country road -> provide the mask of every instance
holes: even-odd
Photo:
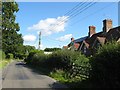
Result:
[[[50,88],[54,90],[56,88],[66,88],[66,86],[57,82],[55,82],[57,81],[45,75],[39,73],[39,74],[28,67],[22,62],[18,62],[16,61],[11,63],[10,63],[6,69],[4,70],[3,71],[3,75],[2,80],[3,78],[2,87],[3,88]]]

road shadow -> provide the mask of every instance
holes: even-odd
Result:
[[[20,67],[18,66],[23,67],[24,67],[28,69],[33,73],[35,73],[39,75],[44,75],[49,76],[49,75],[51,71],[50,69],[49,71],[43,68],[37,67],[27,64],[24,62],[18,62],[17,61],[16,66]],[[51,84],[49,84],[50,89],[49,87],[49,90],[59,90],[68,89],[68,87],[66,85],[62,84],[59,82],[55,82]]]
[[[70,88],[69,88],[63,84],[62,84],[58,82],[54,82],[54,83],[49,85],[52,89],[53,90],[70,90]]]
[[[18,66],[25,66],[25,63],[21,61],[20,61],[15,64]]]
[[[23,61],[20,61],[15,64],[15,65],[19,67],[24,67],[28,69],[32,72],[38,74],[45,75],[47,74],[45,74],[35,67],[35,68],[32,66],[27,64]]]

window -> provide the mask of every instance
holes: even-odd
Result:
[[[88,52],[87,51],[87,49],[85,45],[84,47],[84,53]]]

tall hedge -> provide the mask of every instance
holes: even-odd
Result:
[[[55,70],[61,69],[65,71],[65,72],[70,74],[68,76],[71,78],[78,76],[82,78],[88,78],[90,66],[89,63],[89,59],[87,58],[79,52],[72,51],[62,50],[58,50],[60,51],[53,52],[53,53],[49,55],[45,55],[44,53],[36,53],[34,52],[30,53],[28,57],[25,61],[30,64],[34,66],[43,67],[48,69]]]
[[[92,79],[96,87],[102,87],[115,88],[119,87],[120,89],[120,43],[119,43],[111,42],[113,43],[109,43],[100,48],[99,49],[97,54],[92,59],[90,63],[91,63],[92,69],[90,75],[91,75],[91,79]]]
[[[35,57],[39,56],[35,54],[44,54],[43,51],[35,50],[34,50],[30,52],[29,55],[23,60],[28,64],[33,64],[35,62],[36,64],[36,58]],[[40,58],[39,57],[39,59],[40,59]],[[38,60],[38,59],[37,58],[37,60]],[[33,60],[34,60],[34,61],[33,62]]]

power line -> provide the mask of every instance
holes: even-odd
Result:
[[[75,15],[75,13],[71,16],[70,16],[69,20],[72,19],[78,15],[85,11],[92,6],[98,2],[93,2],[95,3],[90,3],[84,6],[83,10],[81,9],[83,11],[77,12]],[[58,24],[61,25],[65,23],[66,22],[68,22],[64,20],[60,23]],[[55,26],[53,29],[55,29],[57,27]],[[93,1],[94,1],[95,0],[93,0]],[[88,7],[88,5],[89,5],[89,6]]]
[[[78,4],[72,9],[65,14],[66,16],[67,14],[71,16],[69,18],[71,19],[75,17],[81,13],[89,8],[97,2],[92,3],[88,3],[87,5],[83,6],[84,5],[86,3],[84,2],[85,3],[80,3]],[[59,41],[55,39],[51,39],[49,38],[47,39],[53,40],[58,42],[62,42],[63,41]],[[64,19],[61,21],[62,23],[61,23],[58,25],[63,24],[63,22],[64,20],[65,22],[65,19]],[[50,29],[55,29],[57,27],[55,26],[52,28]],[[82,6],[84,7],[81,9]],[[76,10],[78,11],[73,11]],[[93,0],[93,1],[94,1],[95,0]],[[80,5],[81,5],[81,6],[80,7]],[[79,10],[80,10],[80,11],[79,12]]]
[[[97,14],[96,13],[101,11],[105,9],[105,8],[109,6],[108,4],[107,6],[103,7],[96,11],[88,15],[81,19],[79,20],[83,20],[87,18],[91,15]],[[76,17],[76,16],[86,10],[98,2],[93,2],[95,3],[91,3],[90,5],[86,7],[81,11],[72,16],[72,18]],[[56,42],[63,42],[55,39],[49,38],[47,39],[52,40]],[[78,21],[77,22],[72,24],[73,25],[77,23]]]
[[[88,4],[84,6],[83,5],[85,4],[85,2],[81,3],[78,4],[66,13],[65,15],[69,15],[70,17],[74,16],[74,15],[80,8],[82,11],[83,7],[84,8],[90,4],[88,2]],[[41,40],[41,31],[39,35],[38,50],[39,48],[40,50]],[[59,42],[63,42],[55,39],[52,39],[48,38],[48,39]],[[65,18],[61,21],[62,22],[65,21]],[[56,27],[56,26],[52,28],[51,29],[57,28]],[[82,10],[81,7],[83,6]],[[36,39],[36,41],[35,44],[37,41]],[[77,11],[76,12],[76,10],[77,10]],[[63,23],[61,23],[61,24],[62,24]],[[59,23],[59,25],[60,25],[60,24]]]
[[[82,10],[85,7],[90,4],[89,3],[87,5],[84,6],[83,5],[86,4],[86,2],[89,0],[86,0],[86,2],[83,0],[84,2],[83,3],[79,3],[78,5],[76,5],[77,6],[71,9],[70,13],[69,14],[64,14],[64,16],[69,16],[69,18],[72,17],[75,13],[77,13],[79,10]],[[66,19],[66,18],[62,20],[61,22],[64,22]],[[83,8],[82,7],[83,6]],[[94,0],[93,0],[94,1]],[[82,8],[82,9],[81,8]],[[77,11],[76,11],[77,10]]]
[[[68,13],[66,13],[66,16],[67,14],[72,14],[70,15],[71,18],[70,19],[74,18],[74,17],[76,17],[77,15],[81,14],[83,11],[87,10],[89,8],[92,6],[96,3],[95,1],[94,3],[89,3],[83,7],[82,9],[78,8],[79,5],[83,5],[84,3],[83,3],[82,4],[80,3],[70,11]],[[49,40],[52,40],[57,42],[63,42],[58,40],[60,40],[52,39],[52,38],[48,38]],[[73,11],[72,10],[78,10],[73,13]],[[77,12],[79,10],[79,12]],[[63,22],[64,20],[62,21]],[[94,1],[94,0],[93,0]],[[81,6],[80,6],[81,7]],[[79,9],[80,9],[80,10]],[[62,24],[62,23],[61,23]],[[55,27],[54,27],[55,28]]]
[[[75,14],[77,9],[82,8],[82,6],[83,6],[84,9],[84,6],[82,5],[87,4],[85,3],[90,0],[85,0],[86,1],[83,0],[84,2],[78,4],[66,13],[65,12],[64,16],[72,16],[69,14]],[[59,22],[62,22],[57,25],[62,25],[65,20],[66,22],[66,18],[62,18],[64,19]],[[55,29],[56,28],[56,24],[55,26],[50,27],[50,29]],[[93,0],[93,1],[94,1],[95,0]]]
[[[102,11],[112,5],[110,4],[108,5],[103,7],[98,10],[97,10],[94,12],[78,20],[70,25],[71,26],[72,26],[76,24],[80,21],[84,20],[90,16],[96,14],[97,14],[97,13]]]
[[[89,4],[91,4],[92,2],[88,2],[86,3],[86,2],[84,3],[73,12],[71,15],[69,15],[69,17],[72,17],[73,15],[81,11],[81,10],[88,6]],[[84,6],[83,5],[84,5]],[[83,6],[83,7],[82,6]]]
[[[69,14],[75,10],[75,9],[81,5],[81,3],[78,3],[78,4],[66,13],[63,15],[65,16]]]
[[[93,2],[95,3],[90,3],[89,5],[89,3],[85,6],[86,7],[80,10],[82,11],[79,11],[76,13],[72,15],[71,14],[71,18],[73,18],[85,11],[92,6],[98,2]]]
[[[82,2],[80,2],[67,12],[63,15],[65,16],[70,14],[78,8],[78,7],[82,5],[82,3],[86,2],[83,0],[85,2],[80,1]],[[88,1],[89,0],[87,0],[87,1]]]
[[[83,6],[86,2],[83,0],[85,2],[81,2],[79,3],[74,7],[65,14],[63,15],[66,16],[71,16],[69,15],[73,13],[76,12],[76,10]],[[87,1],[89,0],[85,0]]]
[[[86,3],[84,2],[78,4],[66,13],[65,12],[64,16],[67,15],[72,14],[72,13]],[[59,42],[63,42],[55,39],[52,39],[48,38],[48,39]],[[64,18],[61,22],[65,21],[66,18]],[[50,28],[53,29],[57,27],[55,26],[53,27]],[[38,43],[40,44],[40,35],[39,38],[39,42]],[[38,41],[36,40],[34,44]],[[40,49],[40,45],[38,46]],[[87,1],[89,0],[86,0]],[[38,37],[37,38],[38,40]],[[84,0],[83,0],[83,1],[84,1]]]

